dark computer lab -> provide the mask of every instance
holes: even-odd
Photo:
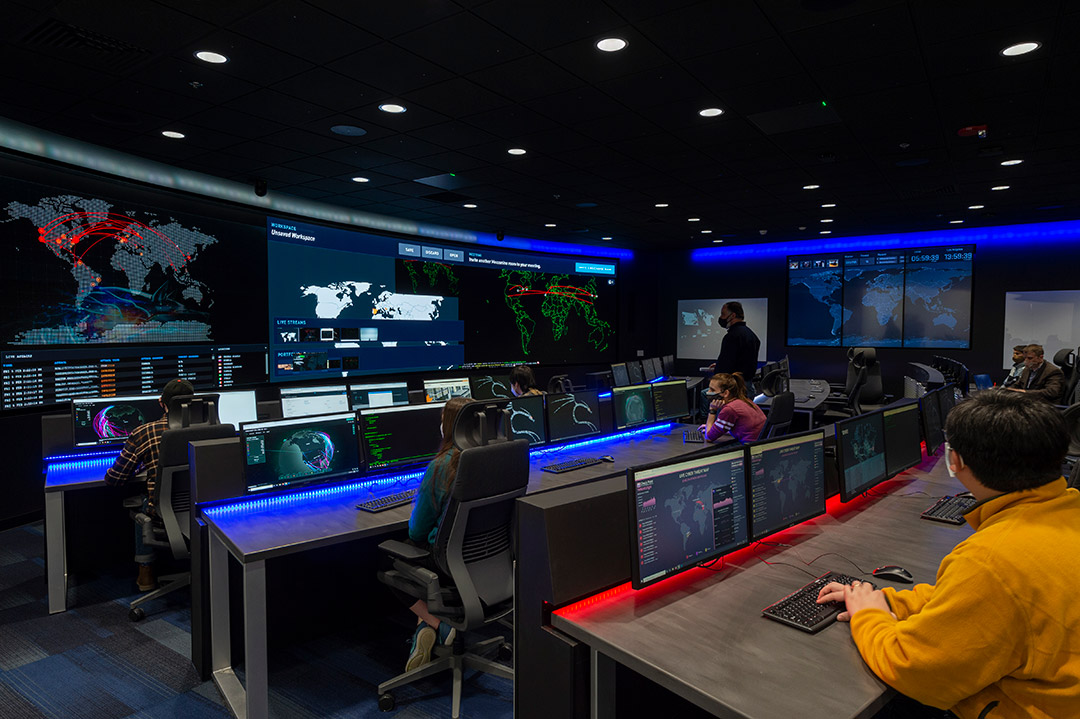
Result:
[[[3,5],[0,122],[0,426],[6,462],[0,497],[0,715],[14,719],[445,717],[477,719],[776,719],[1064,719],[1080,707],[1080,605],[1071,600],[1080,571],[1080,267],[1079,5],[1061,0],[1036,3],[911,0],[403,0],[389,4],[343,0],[12,0]]]

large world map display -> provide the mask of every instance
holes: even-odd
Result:
[[[861,346],[884,347],[961,348],[970,347],[972,262],[974,246],[789,257],[788,344],[806,346]]]

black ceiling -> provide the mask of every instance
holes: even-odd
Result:
[[[824,228],[839,236],[971,226],[1078,218],[1080,2],[836,0],[392,0],[9,0],[3,9],[0,115],[58,133],[166,163],[248,183],[263,177],[274,191],[389,215],[473,230],[590,243],[653,248],[818,238]],[[1006,45],[1033,40],[1043,44],[1036,52],[1011,58],[999,54]],[[594,43],[610,35],[630,41],[621,53],[600,53]],[[224,53],[230,62],[212,66],[194,58],[199,49]],[[367,134],[350,138],[330,132],[331,125],[359,125]],[[959,136],[960,127],[987,125],[986,138]],[[385,101],[406,105],[408,112],[392,116],[377,109]],[[719,118],[698,116],[706,106],[725,110]],[[181,141],[162,137],[163,129],[186,133]]]

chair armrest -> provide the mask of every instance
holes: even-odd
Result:
[[[378,545],[379,550],[395,558],[402,559],[408,561],[417,561],[422,559],[430,554],[429,550],[424,549],[408,543],[396,540],[386,540]]]

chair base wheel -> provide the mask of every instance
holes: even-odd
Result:
[[[513,658],[513,648],[511,644],[504,642],[498,647],[497,654],[498,658],[504,661],[511,661]]]
[[[378,697],[378,707],[381,712],[387,712],[392,711],[396,705],[395,697],[390,693],[384,693]]]
[[[128,616],[129,620],[133,622],[138,622],[144,619],[146,615],[144,610],[140,607],[130,609]]]

